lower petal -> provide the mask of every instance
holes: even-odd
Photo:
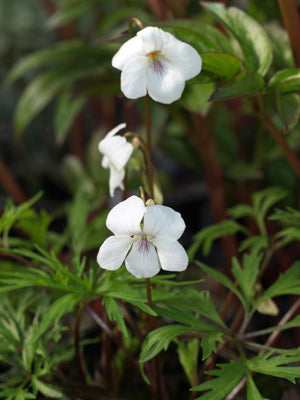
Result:
[[[104,241],[99,250],[97,257],[97,261],[100,267],[104,269],[111,270],[117,270],[122,264],[129,250],[132,243],[132,238],[126,235],[119,235],[117,236],[111,236]]]
[[[177,100],[181,97],[185,85],[185,81],[181,73],[173,68],[166,60],[162,60],[162,66],[158,72],[154,68],[148,67],[148,92],[151,98],[156,101],[165,104],[169,104]]]
[[[147,57],[143,56],[138,56],[128,60],[122,71],[121,76],[121,89],[125,96],[130,99],[134,99],[142,97],[146,95],[147,91],[147,75],[146,71],[147,65]]]
[[[157,238],[153,241],[156,246],[159,259],[162,269],[168,271],[175,271],[179,272],[185,270],[188,265],[188,257],[186,252],[183,246],[179,242],[175,241],[170,242]]]
[[[125,172],[124,169],[118,170],[111,166],[110,169],[109,186],[110,196],[113,197],[114,195],[115,189],[119,187],[121,189],[125,188],[124,187],[123,184],[123,180],[125,176]]]
[[[147,250],[142,250],[138,242],[135,242],[125,261],[125,264],[128,271],[137,278],[149,278],[157,274],[160,270],[160,265],[157,253],[154,246],[149,243],[149,246],[147,246]]]

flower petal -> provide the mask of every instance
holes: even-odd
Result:
[[[143,232],[147,235],[153,236],[157,238],[161,236],[169,237],[170,239],[177,240],[182,234],[185,228],[185,224],[180,214],[169,207],[160,205],[152,205],[145,208],[144,223]]]
[[[127,41],[122,45],[118,51],[114,56],[112,60],[112,66],[120,70],[122,70],[129,59],[135,58],[138,55],[144,55],[143,44],[142,39],[137,36],[135,36]]]
[[[127,57],[127,61],[122,70],[121,77],[121,89],[125,96],[130,99],[134,99],[145,96],[147,92],[146,88],[147,86],[147,71],[148,57],[144,56],[137,56],[130,58]]]
[[[141,40],[142,38],[143,47],[145,54],[148,54],[154,51],[159,51],[163,48],[166,32],[156,27],[152,27],[150,26],[145,28],[138,32],[137,31],[137,35]]]
[[[118,125],[108,132],[106,136],[104,137],[106,138],[104,139],[109,138],[113,136],[121,130],[125,128],[126,128],[126,123],[122,123]]]
[[[160,265],[157,253],[154,246],[149,243],[149,245],[145,251],[141,250],[139,246],[139,242],[134,242],[132,247],[127,257],[126,256],[125,264],[128,271],[137,278],[149,278],[157,274],[160,270]]]
[[[174,69],[172,65],[164,58],[161,56],[159,61],[161,64],[157,70],[155,67],[155,63],[149,64],[148,71],[148,92],[151,98],[156,101],[165,104],[169,104],[177,100],[181,97],[185,84],[185,80],[183,76],[179,70]]]
[[[161,238],[156,238],[151,242],[156,245],[158,255],[162,269],[168,271],[178,271],[176,272],[182,271],[186,269],[188,265],[188,257],[186,252],[183,246],[177,241],[172,241],[164,240]]]
[[[123,181],[125,176],[125,172],[124,169],[118,170],[112,166],[110,168],[109,184],[110,196],[113,197],[114,195],[115,189],[119,187],[120,189],[124,189]]]
[[[115,270],[119,268],[122,264],[129,250],[132,243],[132,239],[128,236],[124,235],[120,235],[118,236],[111,236],[104,241],[99,250],[97,257],[97,261],[100,267],[104,269],[111,270]]]
[[[191,79],[200,73],[202,66],[202,60],[198,52],[190,45],[179,40],[174,37],[174,39],[168,41],[166,45],[163,50],[163,54],[168,61],[172,66],[172,67],[180,72],[185,80]]]
[[[144,214],[146,208],[142,200],[136,196],[131,196],[131,197],[117,204],[109,213],[107,217],[106,224],[109,230],[111,230],[114,234],[123,235],[127,235],[131,236],[136,234],[140,234],[141,232],[140,224]]]
[[[133,151],[133,147],[131,143],[127,142],[125,138],[120,136],[116,136],[107,138],[105,138],[101,141],[99,143],[98,147],[100,152],[106,156],[109,160],[109,164],[112,164],[115,168],[119,170],[124,168],[130,157]],[[102,162],[105,164],[105,161]]]

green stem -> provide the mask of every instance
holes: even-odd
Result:
[[[300,31],[300,20],[297,5],[295,0],[278,0],[279,7],[282,15],[283,23],[288,33],[289,38],[294,57],[296,66],[298,68],[300,68],[300,49],[299,45]]]
[[[146,144],[145,151],[147,163],[148,179],[149,189],[149,193],[150,197],[154,200],[154,191],[153,174],[153,170],[151,158],[151,148],[152,144],[151,137],[151,122],[150,101],[148,93],[145,97],[145,102],[146,124]]]
[[[133,24],[135,23],[141,30],[145,28],[144,27],[140,20],[138,18],[132,17],[129,21],[128,25],[130,37],[133,37],[134,36],[133,29]]]

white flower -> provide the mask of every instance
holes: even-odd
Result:
[[[118,204],[109,212],[106,223],[107,227],[115,234],[105,240],[98,252],[97,261],[101,268],[109,270],[117,270],[122,264],[125,258],[125,263],[127,270],[137,278],[148,278],[157,274],[162,269],[168,271],[182,271],[186,269],[188,264],[188,259],[186,251],[178,241],[185,228],[185,224],[180,214],[167,206],[157,205],[145,206],[143,201],[136,196],[131,196],[130,198]]]
[[[110,170],[109,186],[110,190],[110,196],[113,197],[115,189],[119,187],[124,190],[123,181],[125,174],[124,168],[130,157],[132,153],[133,149],[132,144],[127,142],[125,138],[121,136],[115,136],[120,130],[126,127],[125,123],[120,124],[110,131],[108,133],[103,140],[100,141],[98,147],[100,152],[103,154],[102,165],[105,168],[109,168]]]
[[[202,63],[201,57],[198,53],[192,46],[177,39],[171,34],[156,27],[148,27],[138,32],[136,36],[124,43],[112,59],[112,65],[116,68],[122,71],[121,76],[121,90],[127,98],[134,99],[145,96],[147,91],[152,99],[160,103],[169,104],[177,100],[181,97],[185,85],[185,81],[194,77],[201,71]]]

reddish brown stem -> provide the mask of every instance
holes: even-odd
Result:
[[[281,148],[283,152],[294,171],[300,180],[300,160],[291,148],[285,138],[280,131],[268,116],[261,112],[257,112],[264,124],[265,128],[269,131],[273,138]]]
[[[211,131],[207,119],[195,113],[193,116],[194,125],[188,132],[189,135],[194,142],[201,159],[203,167],[205,180],[213,215],[216,222],[219,222],[227,218],[226,209],[226,197],[222,170],[220,166],[212,132]],[[230,266],[232,256],[237,255],[237,246],[234,237],[230,236],[222,237],[221,242],[222,249],[227,265]]]
[[[289,38],[294,57],[296,66],[298,68],[300,68],[300,48],[299,44],[300,32],[300,19],[296,2],[295,0],[278,0],[279,5],[282,17],[283,23],[288,33]]]
[[[14,177],[6,165],[1,156],[0,158],[0,181],[2,185],[6,191],[16,204],[20,204],[26,201],[26,196],[16,181]]]

